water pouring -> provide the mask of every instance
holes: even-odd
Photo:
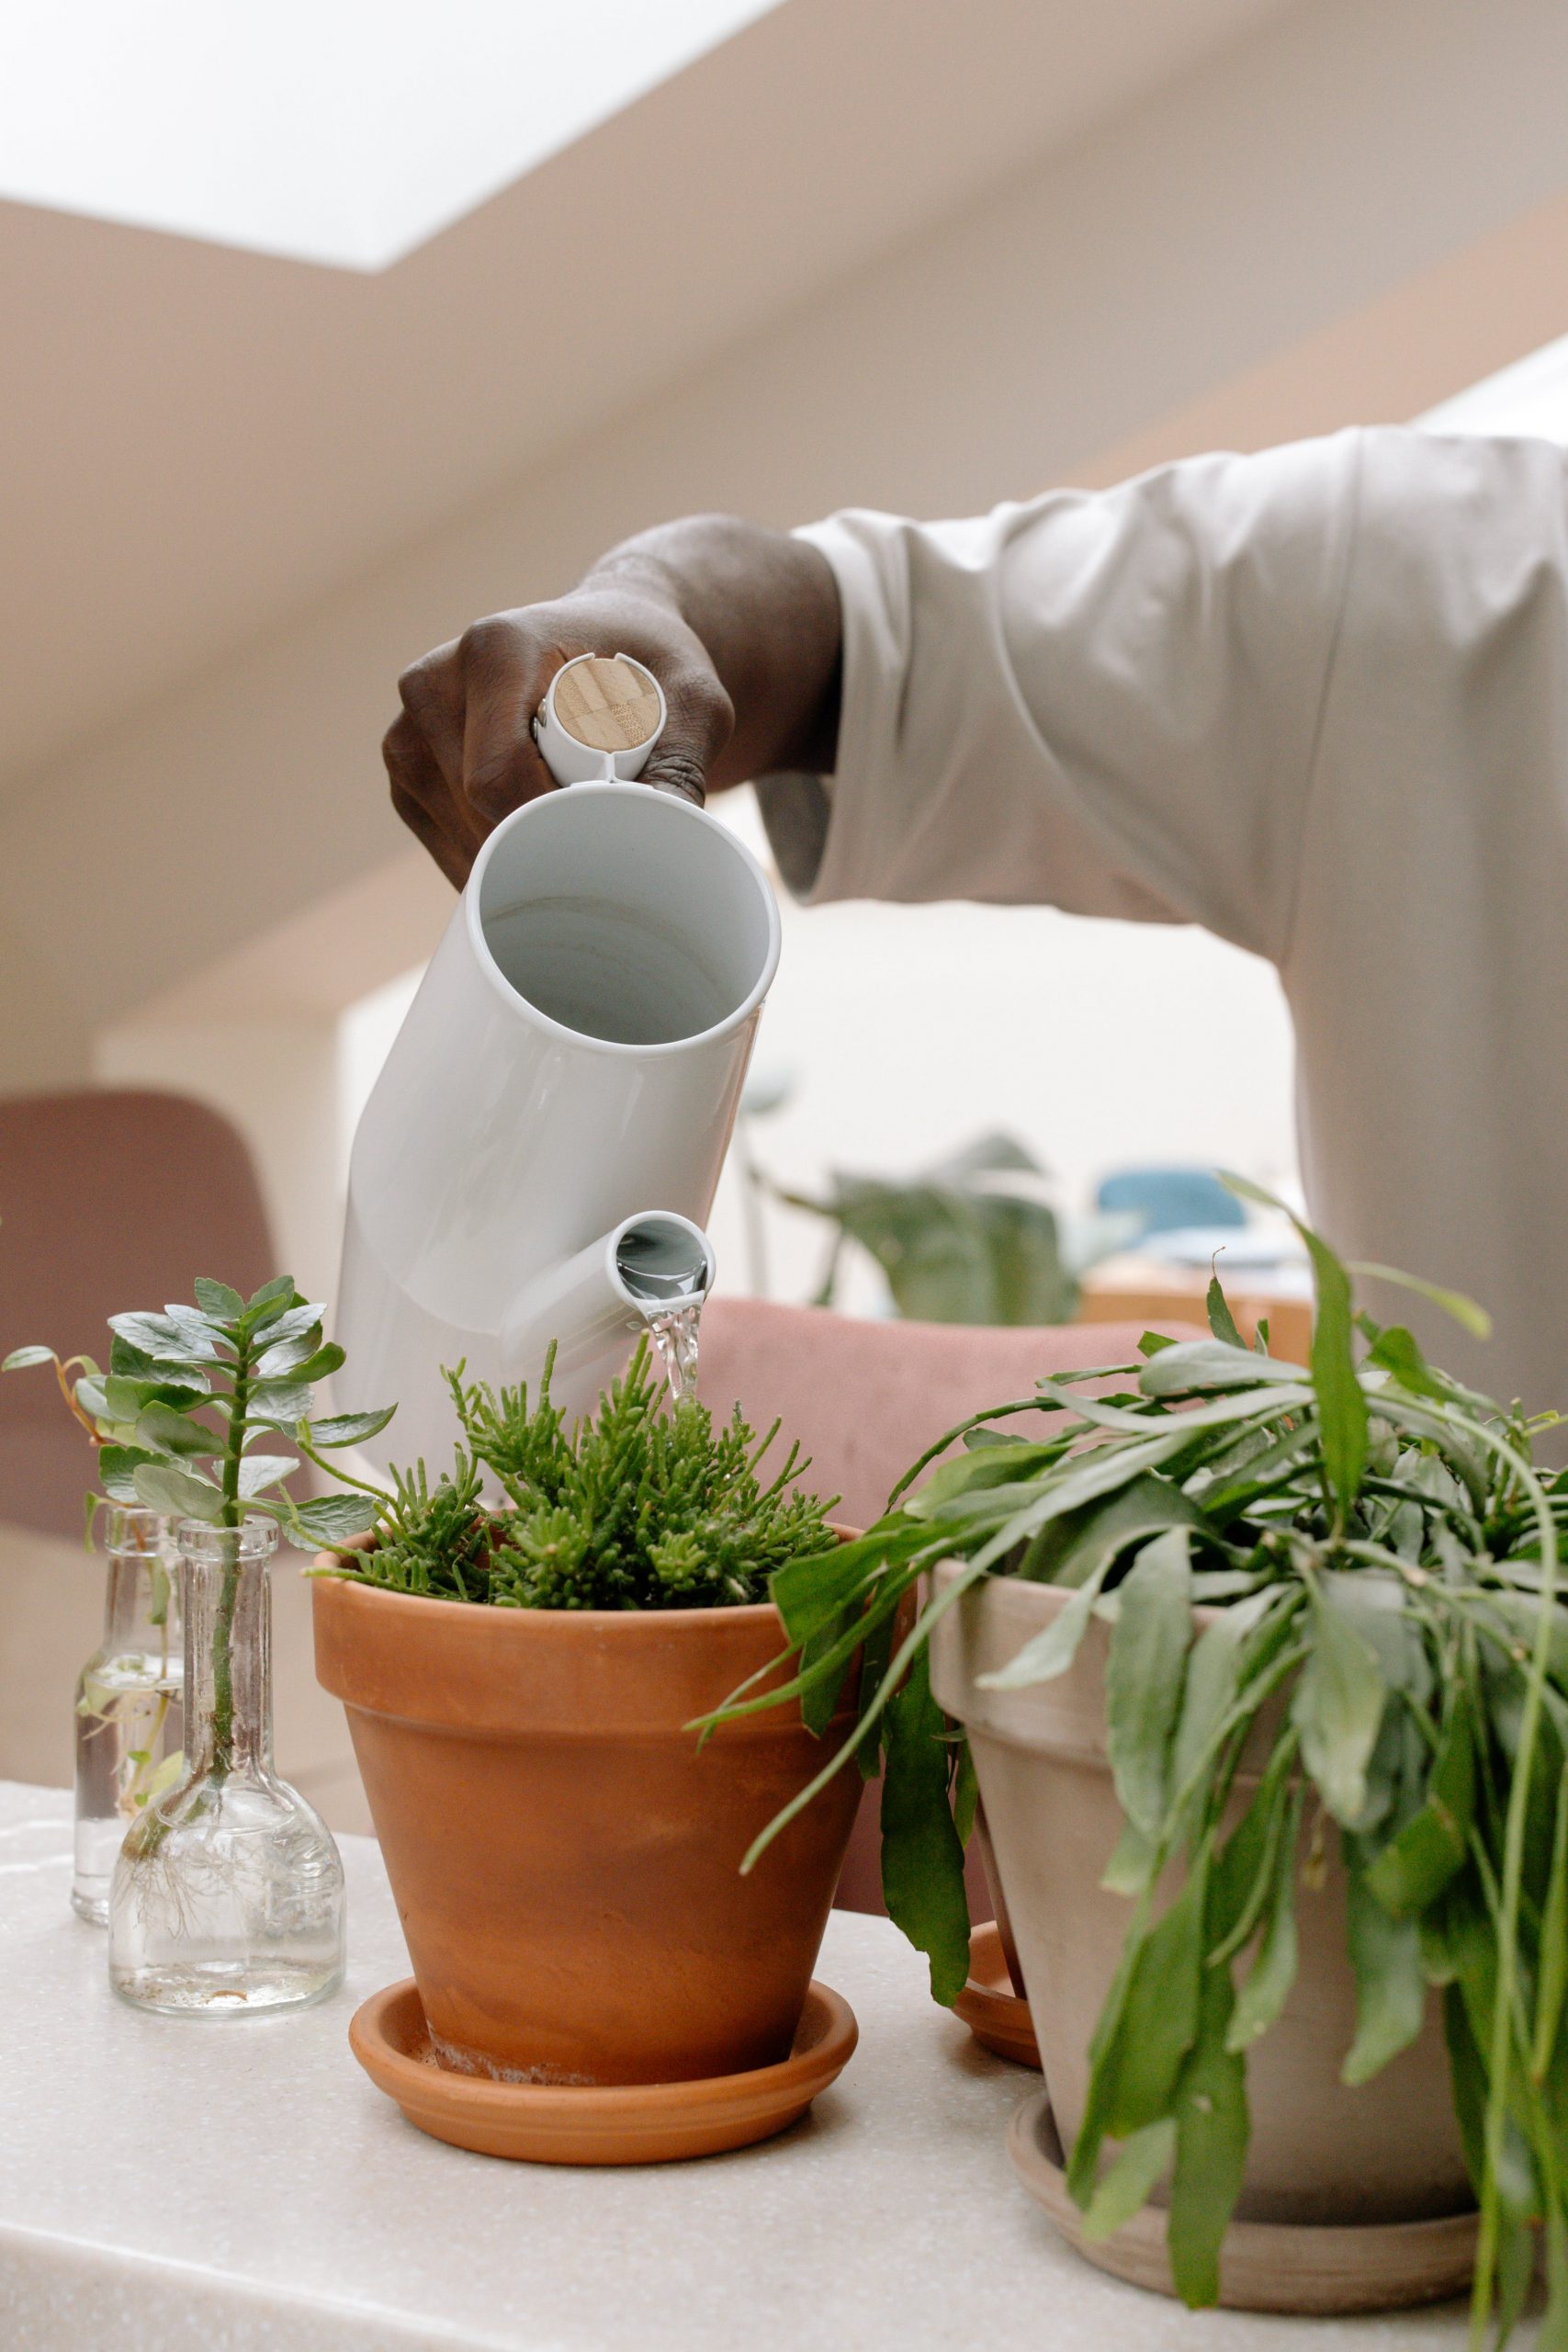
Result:
[[[536,741],[564,788],[525,803],[489,836],[366,1107],[352,1153],[338,1323],[364,1391],[400,1398],[397,1423],[370,1451],[381,1460],[444,1462],[450,1444],[451,1408],[439,1368],[466,1361],[469,1374],[495,1383],[536,1382],[549,1343],[557,1343],[554,1394],[569,1413],[590,1407],[640,1331],[651,1329],[673,1374],[690,1366],[696,1317],[715,1278],[715,1255],[705,1230],[779,947],[779,912],[763,870],[738,840],[705,811],[635,782],[664,724],[664,698],[652,674],[627,657],[589,655],[558,671],[535,722]]]

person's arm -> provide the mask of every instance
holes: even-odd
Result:
[[[626,653],[655,672],[667,697],[668,725],[643,775],[647,783],[700,802],[705,792],[779,769],[832,769],[838,720],[840,622],[836,578],[826,558],[804,541],[731,517],[707,514],[664,525],[610,550],[565,597],[487,617],[414,663],[399,681],[403,708],[382,744],[396,809],[450,879],[461,887],[481,842],[504,814],[554,786],[531,736],[530,723],[555,672],[579,653]]]

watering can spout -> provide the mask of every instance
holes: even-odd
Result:
[[[352,1397],[397,1401],[397,1419],[367,1451],[374,1467],[447,1461],[457,1429],[443,1368],[465,1364],[469,1381],[536,1384],[550,1343],[557,1342],[552,1399],[568,1417],[592,1411],[636,1339],[664,1310],[700,1303],[714,1281],[714,1255],[705,1232],[779,944],[779,919],[767,877],[738,840],[707,813],[635,782],[603,778],[539,796],[505,818],[487,840],[360,1119],[351,1168],[336,1327],[349,1359]],[[661,1335],[674,1355],[688,1338],[689,1315]]]
[[[632,1215],[570,1258],[535,1278],[514,1300],[502,1323],[498,1344],[504,1379],[536,1378],[553,1341],[558,1393],[573,1394],[606,1384],[624,1363],[628,1339],[645,1330],[652,1317],[684,1305],[699,1305],[712,1287],[716,1269],[712,1244],[696,1223],[671,1211],[644,1211]]]

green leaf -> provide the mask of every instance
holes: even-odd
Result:
[[[1144,2206],[1169,2163],[1176,2146],[1177,2126],[1174,2118],[1162,2118],[1128,2139],[1098,2183],[1081,2225],[1081,2237],[1093,2244],[1109,2237]]]
[[[1117,1793],[1125,1815],[1151,1837],[1158,1832],[1166,1808],[1168,1751],[1181,1702],[1185,1660],[1191,1636],[1190,1541],[1186,1528],[1173,1528],[1143,1547],[1119,1588],[1120,1609],[1111,1634],[1106,1675],[1106,1716],[1108,1748]]]
[[[1301,1733],[1303,1758],[1328,1811],[1344,1825],[1354,1827],[1367,1803],[1367,1770],[1380,1728],[1385,1696],[1383,1679],[1372,1651],[1328,1595],[1332,1586],[1314,1576],[1310,1587],[1314,1644],[1292,1696],[1292,1717]]]
[[[256,1376],[265,1379],[298,1375],[321,1347],[321,1327],[319,1321],[297,1336],[282,1338],[275,1343],[269,1340],[257,1358],[254,1367]]]
[[[1485,2119],[1488,2092],[1486,2068],[1471,2026],[1462,1990],[1458,1984],[1449,1984],[1444,1994],[1444,2024],[1453,2100],[1467,2170],[1479,2197],[1486,2173]]]
[[[1493,1329],[1492,1319],[1486,1310],[1463,1294],[1441,1287],[1382,1264],[1353,1261],[1348,1270],[1357,1275],[1389,1283],[1422,1296],[1449,1315],[1472,1337],[1483,1341],[1490,1338]]]
[[[970,1923],[964,1881],[964,1849],[948,1804],[949,1760],[946,1718],[931,1693],[928,1655],[922,1650],[912,1663],[904,1684],[890,1702],[885,1715],[886,1757],[881,1803],[882,1882],[888,1915],[912,1945],[928,1956],[932,1999],[950,2007],[963,1990],[968,1975]]]
[[[240,1293],[226,1283],[205,1277],[197,1277],[194,1283],[194,1294],[197,1305],[204,1315],[224,1324],[237,1323],[245,1313],[245,1303]]]
[[[156,1463],[160,1457],[142,1448],[122,1445],[104,1445],[98,1451],[96,1467],[100,1483],[106,1495],[115,1502],[134,1507],[142,1500],[133,1481],[139,1466]]]
[[[326,1378],[339,1370],[346,1360],[344,1351],[335,1343],[329,1342],[316,1349],[315,1352],[290,1369],[289,1377],[294,1381],[313,1385]]]
[[[1227,1969],[1203,1971],[1202,2003],[1197,2038],[1176,2090],[1177,2141],[1168,2219],[1168,2247],[1176,2290],[1189,2308],[1209,2307],[1219,2301],[1219,2251],[1240,2189],[1250,2131],[1244,2057],[1227,2047],[1235,1998]]]
[[[320,1451],[358,1445],[385,1429],[395,1415],[396,1405],[383,1408],[331,1416],[308,1423],[308,1441]]]
[[[1341,2071],[1341,2079],[1349,2086],[1364,2083],[1416,2038],[1424,2021],[1427,1992],[1417,1928],[1413,1920],[1394,1920],[1366,1885],[1362,1872],[1348,1867],[1348,1945],[1357,1989],[1357,2030]]]
[[[1106,2134],[1123,2141],[1171,2111],[1178,2081],[1198,2030],[1201,1996],[1202,1937],[1208,1869],[1201,1860],[1190,1869],[1181,1889],[1156,1925],[1123,1955],[1123,1969],[1103,2008],[1090,2045],[1090,2076],[1085,2109],[1067,2170],[1070,2193],[1084,2211],[1092,2199],[1100,2150]]]
[[[1464,1864],[1474,1810],[1475,1764],[1468,1696],[1461,1686],[1450,1706],[1429,1776],[1425,1802],[1363,1871],[1368,1888],[1386,1912],[1395,1917],[1410,1917],[1426,1909]]]
[[[1250,1940],[1277,1884],[1280,1842],[1290,1809],[1289,1777],[1294,1762],[1294,1740],[1288,1736],[1279,1740],[1243,1817],[1218,1854],[1212,1871],[1208,1910],[1208,1966],[1221,1965]]]
[[[241,1464],[238,1481],[240,1496],[247,1499],[255,1498],[267,1488],[284,1479],[299,1467],[299,1458],[293,1456],[274,1454],[256,1454],[246,1457]]]
[[[1075,1587],[1147,1539],[1171,1528],[1201,1525],[1201,1509],[1171,1480],[1154,1470],[1137,1477],[1119,1491],[1079,1510],[1049,1521],[1033,1542],[1020,1573],[1029,1579]]]
[[[299,1421],[308,1419],[313,1400],[310,1384],[280,1380],[258,1382],[252,1390],[246,1409],[251,1419],[282,1428],[291,1434]]]
[[[976,1677],[977,1687],[991,1690],[1012,1690],[1031,1687],[1059,1676],[1070,1668],[1089,1625],[1095,1602],[1111,1564],[1106,1558],[1085,1583],[1075,1589],[1061,1611],[1001,1668]]]
[[[299,1300],[292,1275],[279,1275],[257,1290],[246,1304],[245,1315],[254,1329],[273,1320],[287,1308]]]
[[[1207,1316],[1211,1330],[1216,1339],[1234,1348],[1242,1349],[1246,1344],[1235,1321],[1217,1274],[1211,1275],[1206,1296]]]
[[[857,1621],[857,1611],[848,1611],[811,1637],[799,1652],[798,1666],[801,1676],[809,1676],[831,1653],[840,1652],[840,1673],[824,1673],[800,1694],[801,1716],[808,1731],[819,1738],[825,1734],[836,1710],[852,1661],[840,1652],[844,1636]]]
[[[209,1401],[205,1375],[197,1380],[188,1374],[182,1380],[143,1375],[130,1376],[111,1374],[101,1382],[104,1417],[116,1424],[134,1424],[150,1405],[168,1406],[177,1412],[187,1413]]]
[[[1531,2075],[1538,2082],[1547,2075],[1554,2052],[1568,1982],[1568,1769],[1565,1765],[1559,1781],[1553,1832],[1552,1855],[1541,1921],[1538,1985],[1532,2039]]]
[[[1366,1467],[1369,1436],[1368,1401],[1357,1375],[1352,1346],[1352,1304],[1348,1279],[1339,1261],[1309,1227],[1297,1224],[1314,1261],[1316,1298],[1310,1354],[1313,1381],[1317,1400],[1325,1469],[1342,1512],[1348,1512],[1356,1499]]]
[[[183,1327],[168,1315],[135,1313],[109,1317],[110,1330],[138,1351],[148,1366],[201,1364],[220,1361],[218,1342],[209,1333],[202,1333],[193,1327]],[[118,1370],[111,1357],[111,1370]]]
[[[344,1495],[311,1498],[294,1506],[287,1497],[288,1510],[273,1505],[273,1515],[277,1516],[285,1537],[298,1548],[306,1551],[333,1548],[354,1535],[369,1532],[377,1523],[381,1506],[372,1498]]]
[[[1268,1386],[1285,1374],[1302,1372],[1302,1368],[1261,1356],[1247,1348],[1235,1348],[1214,1338],[1179,1342],[1165,1350],[1145,1365],[1138,1380],[1145,1396],[1160,1397],[1179,1396],[1193,1392],[1224,1392]]]
[[[884,1522],[868,1531],[862,1538],[789,1561],[771,1576],[769,1592],[795,1647],[804,1646],[818,1632],[840,1620],[846,1609],[863,1600],[877,1583],[885,1568],[900,1564],[931,1541],[929,1530],[895,1522]]]
[[[158,1401],[149,1404],[135,1421],[135,1442],[160,1454],[185,1457],[215,1456],[222,1452],[222,1440],[211,1430],[190,1419],[186,1414]]]
[[[221,1488],[209,1479],[164,1461],[156,1461],[135,1468],[132,1480],[137,1498],[148,1507],[171,1515],[191,1518],[210,1524],[220,1524],[225,1500]]]
[[[1131,1820],[1126,1821],[1100,1883],[1104,1891],[1127,1896],[1139,1896],[1150,1886],[1161,1852],[1158,1841],[1148,1837]]]
[[[8,1372],[53,1363],[57,1360],[54,1350],[43,1346],[28,1345],[11,1351],[0,1363],[0,1372]]]
[[[1271,1605],[1273,1594],[1266,1589],[1223,1611],[1200,1634],[1189,1657],[1171,1763],[1172,1790],[1180,1788],[1191,1775],[1217,1727],[1236,1698],[1247,1645]]]
[[[1342,1513],[1347,1512],[1358,1495],[1367,1459],[1369,1418],[1366,1396],[1357,1376],[1352,1343],[1353,1315],[1349,1279],[1345,1266],[1327,1244],[1281,1201],[1263,1188],[1232,1173],[1222,1173],[1222,1181],[1238,1196],[1286,1213],[1308,1250],[1314,1269],[1315,1305],[1311,1351],[1312,1374],[1320,1413],[1325,1467]]]
[[[1449,1391],[1433,1374],[1409,1330],[1401,1326],[1392,1326],[1382,1329],[1367,1353],[1367,1363],[1388,1372],[1405,1390],[1441,1402],[1447,1401]]]
[[[1226,2051],[1242,2053],[1276,2021],[1293,1985],[1297,1973],[1298,1951],[1294,1907],[1294,1886],[1302,1796],[1299,1787],[1287,1806],[1277,1842],[1274,1881],[1263,1934],[1256,1959],[1235,2004],[1226,2034]]]

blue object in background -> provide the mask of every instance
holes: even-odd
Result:
[[[1185,1228],[1238,1228],[1247,1222],[1244,1204],[1209,1170],[1179,1167],[1144,1167],[1114,1170],[1102,1179],[1097,1190],[1096,1204],[1101,1211],[1131,1213],[1142,1217],[1142,1237]]]

